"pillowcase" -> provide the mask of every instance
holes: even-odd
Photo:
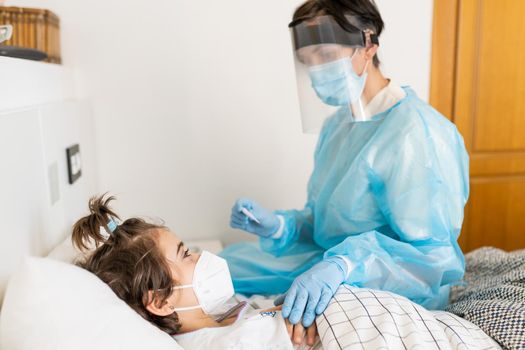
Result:
[[[183,349],[170,336],[145,320],[114,294],[108,285],[91,273],[77,266],[47,258],[39,258],[31,257],[26,259],[21,266],[12,276],[9,282],[0,318],[0,348],[14,350],[52,350],[124,349],[128,350],[141,349],[172,350]]]
[[[73,245],[71,238],[71,234],[69,234],[66,239],[54,248],[48,255],[48,257],[56,260],[64,262],[73,263],[79,258],[85,255]],[[94,250],[94,244],[89,243],[89,247]]]

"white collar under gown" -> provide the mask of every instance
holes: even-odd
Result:
[[[426,103],[418,98],[410,88],[398,88],[392,83],[366,106],[372,110],[382,110],[366,122],[354,122],[348,109],[343,108],[325,122],[316,147],[314,169],[308,184],[307,202],[303,210],[280,210],[275,212],[284,217],[284,230],[279,239],[261,239],[256,243],[242,243],[229,246],[220,254],[228,260],[236,292],[248,294],[274,294],[286,292],[294,278],[322,259],[334,255],[344,256],[350,263],[350,272],[345,282],[355,286],[391,291],[404,296],[430,309],[439,309],[447,304],[450,286],[462,280],[465,267],[463,254],[457,243],[463,220],[464,208],[469,192],[468,156],[462,138],[455,125]],[[385,110],[380,108],[386,104],[392,105]]]

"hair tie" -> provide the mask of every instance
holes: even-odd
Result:
[[[111,234],[115,231],[118,226],[118,224],[112,219],[110,219],[107,225],[107,227]]]

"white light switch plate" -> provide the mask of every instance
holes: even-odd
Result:
[[[60,190],[59,181],[58,166],[57,162],[53,162],[48,168],[48,177],[49,189],[50,199],[51,205],[53,205],[60,200]]]

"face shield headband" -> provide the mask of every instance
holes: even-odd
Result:
[[[349,24],[346,29],[342,26],[331,16],[320,16],[310,19],[299,19],[294,21],[289,24],[292,34],[292,40],[294,48],[296,51],[302,48],[313,45],[331,44],[335,44],[353,47],[359,47],[363,48],[367,46],[367,34],[371,43],[379,45],[378,36],[368,30],[358,28],[363,27],[358,18],[354,16],[345,16]]]

